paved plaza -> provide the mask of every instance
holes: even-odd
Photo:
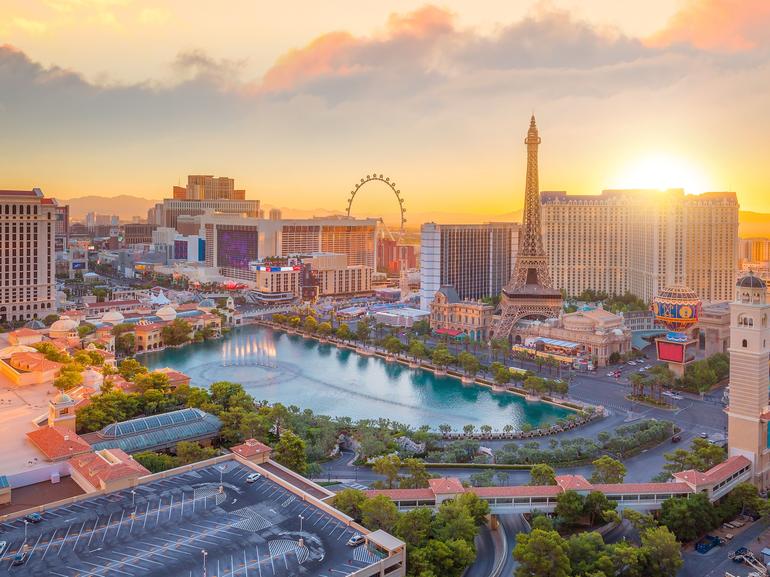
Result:
[[[355,532],[344,523],[294,493],[263,477],[250,485],[245,478],[254,471],[232,460],[124,490],[43,512],[41,522],[25,524],[20,518],[0,525],[0,541],[7,541],[7,547],[0,559],[0,574],[36,577],[186,577],[217,576],[270,577],[347,575],[378,561],[380,557],[366,546],[350,547],[346,543]],[[27,552],[23,564],[13,565],[14,555],[21,551]]]

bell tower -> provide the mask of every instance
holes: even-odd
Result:
[[[768,426],[770,422],[770,403],[768,399],[770,380],[768,363],[770,359],[770,329],[768,321],[770,306],[767,301],[767,288],[763,280],[750,272],[737,281],[735,301],[730,305],[730,383],[728,415],[728,455],[743,455],[753,462],[755,484],[763,491],[770,487],[770,448],[768,436]]]
[[[65,428],[75,432],[76,430],[76,421],[75,402],[70,396],[62,392],[49,401],[48,422],[48,426],[56,426]]]

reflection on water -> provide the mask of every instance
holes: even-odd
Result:
[[[261,327],[249,326],[234,330],[222,339],[143,355],[140,360],[150,368],[169,366],[190,375],[195,386],[207,386],[220,379],[242,383],[245,389],[257,399],[296,405],[323,414],[375,419],[383,417],[417,426],[425,424],[435,427],[445,422],[458,429],[469,423],[477,426],[488,424],[499,430],[508,423],[519,429],[526,423],[537,425],[553,421],[569,413],[564,409],[543,403],[531,403],[516,395],[496,393],[485,387],[463,384],[457,379],[407,367],[398,363],[388,363],[378,357],[363,357],[349,350]]]

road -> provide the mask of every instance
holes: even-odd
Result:
[[[679,572],[677,577],[724,577],[726,570],[738,577],[745,577],[754,570],[745,564],[736,564],[727,558],[729,552],[743,546],[750,548],[756,553],[758,552],[757,537],[770,526],[770,519],[760,519],[725,546],[714,548],[704,555],[693,551],[689,551],[683,554],[685,564]],[[762,556],[757,555],[761,562]]]
[[[476,550],[477,555],[474,563],[467,568],[463,577],[489,577],[492,573],[495,563],[495,543],[491,530],[485,525],[480,528],[475,540]]]

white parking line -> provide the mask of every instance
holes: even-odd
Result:
[[[86,524],[86,521],[84,521],[79,532],[77,537],[73,546],[73,550],[74,552],[76,548],[83,531]]]
[[[104,529],[104,534],[102,539],[102,543],[104,543],[108,532],[111,520],[112,514],[111,512],[110,514],[107,523]]]
[[[41,559],[44,559],[52,543],[55,539],[56,533],[59,531],[56,528],[52,536],[47,545],[45,550],[42,555]]]
[[[69,525],[67,529],[67,531],[60,544],[57,553],[57,557],[61,555],[60,554],[63,549],[66,542],[67,537],[73,525]]]
[[[152,554],[161,557],[168,559],[175,562],[179,560],[177,558],[153,551]],[[145,554],[148,552],[137,548],[126,545],[122,546],[126,549],[129,549]],[[166,566],[165,564],[147,558],[142,560]]]

